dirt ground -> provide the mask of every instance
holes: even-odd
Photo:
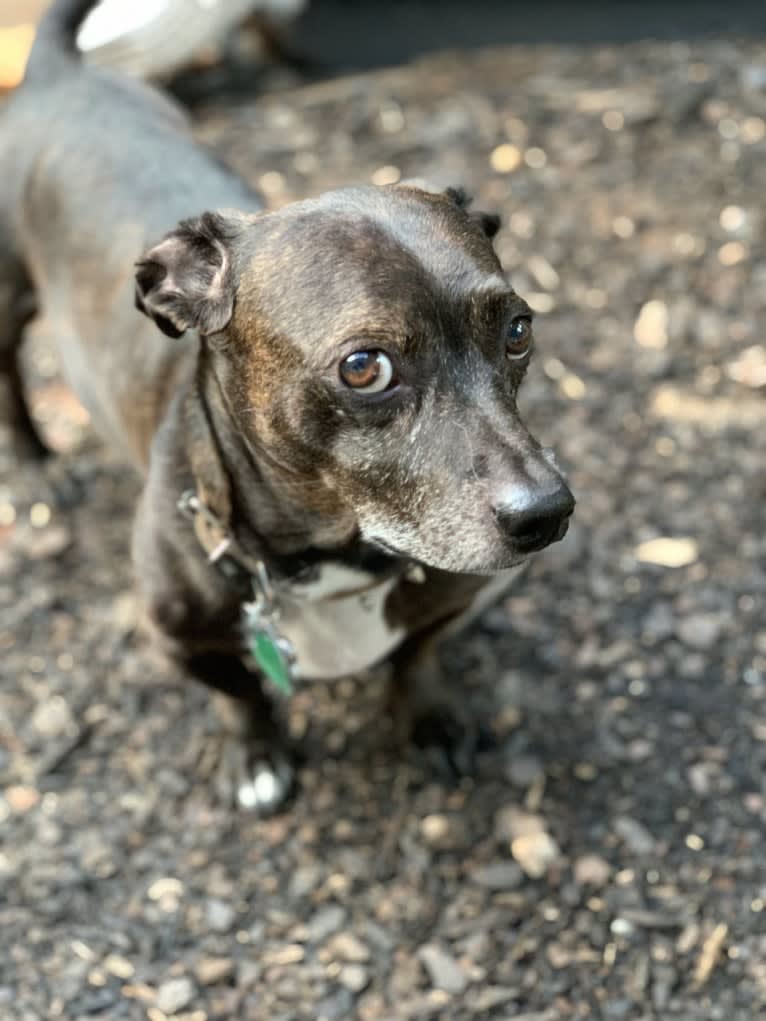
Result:
[[[298,797],[286,813],[263,823],[223,804],[210,775],[215,728],[206,693],[158,665],[136,635],[127,541],[138,484],[88,436],[81,412],[63,388],[43,330],[32,350],[38,414],[64,455],[47,478],[11,470],[7,446],[0,449],[0,1016],[15,1019],[270,1019],[597,1021],[752,1021],[766,1014],[766,406],[764,197],[766,186],[766,44],[708,43],[525,47],[430,57],[408,67],[301,86],[197,110],[199,131],[277,204],[342,183],[416,176],[466,185],[505,221],[497,245],[517,287],[538,310],[538,350],[522,400],[536,432],[557,449],[579,502],[568,542],[540,556],[519,588],[449,651],[444,672],[498,736],[473,779],[450,788],[414,753],[402,759],[381,721],[382,674],[299,690],[284,711],[305,753]],[[52,510],[46,492],[72,479],[70,508]]]

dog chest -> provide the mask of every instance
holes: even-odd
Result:
[[[295,672],[297,677],[305,679],[330,679],[349,675],[365,669],[382,660],[400,644],[407,630],[402,626],[392,626],[387,622],[385,611],[387,597],[400,580],[397,576],[378,580],[368,572],[342,564],[330,563],[322,566],[316,579],[304,584],[294,584],[279,598],[281,614],[278,627],[292,644],[297,658]]]

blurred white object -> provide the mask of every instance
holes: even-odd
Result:
[[[239,24],[250,19],[272,32],[277,31],[296,17],[305,8],[307,0],[102,0],[87,17],[78,34],[78,46],[94,61],[141,77],[167,76],[189,65],[197,55],[222,46],[228,36]]]

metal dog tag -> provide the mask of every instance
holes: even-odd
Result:
[[[296,658],[291,643],[278,631],[271,616],[264,612],[263,604],[257,600],[243,604],[244,628],[247,647],[258,667],[281,694],[288,696],[293,693],[293,665]]]

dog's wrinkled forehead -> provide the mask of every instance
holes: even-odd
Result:
[[[489,238],[481,224],[448,195],[428,193],[412,187],[352,188],[326,193],[317,199],[294,204],[262,220],[251,241],[242,274],[241,297],[247,303],[256,302],[257,313],[294,335],[297,329],[306,348],[372,329],[394,335],[415,328],[436,315],[445,302],[458,304],[480,289],[508,289]]]
[[[319,208],[342,215],[355,215],[373,224],[394,243],[410,253],[419,263],[442,287],[464,289],[478,285],[500,270],[500,264],[480,220],[468,213],[462,193],[451,190],[437,193],[410,186],[396,186],[384,188],[349,188],[326,193],[319,201]]]

